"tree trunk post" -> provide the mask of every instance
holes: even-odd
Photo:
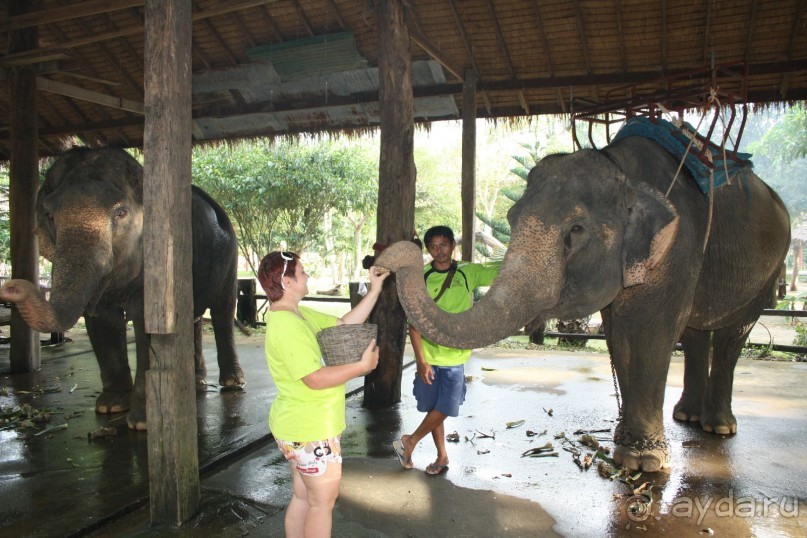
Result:
[[[462,212],[462,260],[473,261],[475,230],[475,161],[476,139],[476,73],[471,67],[465,70],[465,79],[463,84],[462,131],[462,183],[461,190]]]
[[[385,245],[413,238],[414,231],[415,172],[414,155],[414,111],[411,62],[409,51],[409,34],[405,20],[404,3],[400,0],[375,0],[375,14],[379,31],[379,105],[381,112],[377,242]],[[363,406],[370,408],[388,407],[400,401],[403,358],[405,343],[406,316],[399,302],[393,275],[385,281],[384,288],[371,317],[371,322],[378,324],[379,364],[375,371],[365,377]]]
[[[38,134],[36,73],[31,65],[9,67],[8,89],[11,106],[9,111],[10,155],[9,217],[11,230],[10,248],[12,269],[12,278],[27,280],[39,284],[38,265],[38,246],[35,234],[35,203],[39,184],[38,171]],[[39,339],[39,333],[28,327],[16,307],[12,305],[10,325],[10,373],[23,373],[37,371],[41,365]],[[37,28],[9,32],[9,53],[21,52],[37,48]],[[25,14],[27,2],[20,0],[8,1],[8,16]]]
[[[200,505],[192,312],[191,137],[191,0],[150,0],[145,7],[145,40],[144,219],[144,305],[146,332],[150,334],[149,369],[146,375],[150,508],[152,524],[182,525],[195,515]]]

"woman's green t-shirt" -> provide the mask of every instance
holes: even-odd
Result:
[[[277,394],[269,412],[269,427],[275,438],[291,442],[308,442],[322,440],[340,435],[345,430],[345,385],[316,390],[310,388],[301,380],[306,376],[323,367],[321,352],[316,337],[318,331],[336,325],[338,318],[300,305],[301,318],[289,311],[268,311],[265,316],[266,328],[265,348],[269,369],[277,388]]]

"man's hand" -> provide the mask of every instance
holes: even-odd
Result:
[[[434,373],[431,366],[423,361],[417,361],[417,374],[421,381],[427,385],[431,385],[434,378]]]

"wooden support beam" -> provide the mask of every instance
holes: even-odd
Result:
[[[139,114],[144,114],[144,105],[134,101],[96,92],[43,77],[37,77],[37,89],[54,93],[61,95],[94,103]]]
[[[145,62],[144,85],[145,93],[144,162],[144,225],[143,238],[144,260],[144,303],[145,327],[149,340],[149,369],[146,373],[150,512],[152,524],[182,525],[197,513],[201,498],[198,463],[193,324],[191,197],[191,0],[148,0],[145,17]]]
[[[38,159],[39,155],[36,83],[36,72],[30,65],[10,68],[7,88],[10,105],[8,116],[10,137],[9,190],[10,253],[12,269],[12,278],[28,280],[38,286],[39,281],[38,266],[39,256],[35,230],[36,226],[35,209],[36,196],[39,185]],[[15,306],[11,309],[10,373],[27,373],[39,370],[41,363],[40,356],[39,333],[30,329]],[[38,42],[35,28],[9,32],[9,51],[14,53],[28,50]],[[23,0],[13,0],[6,3],[9,15],[24,14],[28,3]]]
[[[475,230],[475,205],[476,201],[475,180],[476,123],[476,72],[472,69],[468,69],[465,74],[464,81],[462,116],[462,169],[461,191],[462,213],[462,259],[466,261],[473,261]]]
[[[137,24],[115,31],[103,32],[84,37],[72,39],[62,43],[58,48],[50,48],[50,47],[35,49],[28,52],[26,56],[39,55],[45,58],[50,54],[65,54],[65,49],[73,49],[88,45],[143,33],[143,27]],[[198,21],[221,15],[258,7],[262,8],[267,4],[273,3],[280,0],[244,0],[222,3],[221,7],[212,8],[192,15],[192,21]],[[18,59],[16,54],[8,54],[0,59],[0,65],[12,65]],[[41,19],[35,16],[35,21],[26,26],[32,26],[45,23],[42,21],[53,22],[49,17]],[[145,4],[144,0],[139,0],[140,5]],[[48,12],[37,12],[37,14],[44,14]],[[48,58],[49,59],[58,59],[62,57]],[[25,61],[30,62],[27,56]],[[72,5],[65,8],[75,7]]]
[[[403,3],[399,0],[376,0],[375,15],[379,31],[379,102],[381,111],[377,235],[377,242],[388,245],[398,241],[412,239],[414,232],[415,184],[414,142],[414,107],[411,58],[409,51],[410,38],[405,19]],[[371,408],[387,408],[400,401],[403,357],[405,341],[406,316],[398,300],[394,275],[385,281],[383,289],[370,319],[378,325],[378,341],[380,356],[377,368],[365,378],[363,406]]]
[[[0,32],[4,32],[81,18],[126,9],[130,7],[141,6],[145,4],[145,0],[91,0],[72,4],[64,5],[46,10],[32,11],[21,15],[11,16],[0,24]]]

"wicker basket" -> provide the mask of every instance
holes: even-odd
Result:
[[[375,324],[363,323],[365,324],[343,324],[319,331],[316,336],[326,365],[332,366],[357,362],[361,359],[363,353],[369,343],[377,334],[377,328]]]

